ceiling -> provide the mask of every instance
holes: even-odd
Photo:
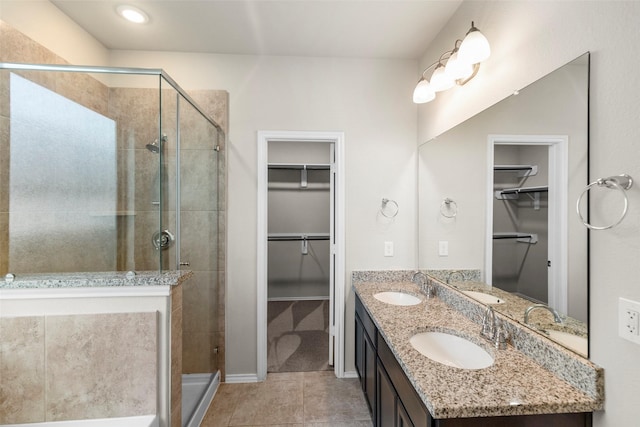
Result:
[[[53,4],[110,50],[137,50],[266,55],[411,59],[419,58],[458,8],[462,0],[229,0],[225,1],[211,0],[50,0]],[[137,7],[149,15],[150,21],[143,25],[130,24],[115,13],[116,6],[124,3]]]

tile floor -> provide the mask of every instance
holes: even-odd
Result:
[[[322,372],[268,373],[267,381],[261,383],[239,384],[221,384],[200,427],[237,426],[340,427],[372,427],[367,407],[357,379],[337,379],[332,371]]]

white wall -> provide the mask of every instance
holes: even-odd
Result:
[[[602,2],[465,2],[431,48],[425,53],[422,63],[426,64],[450,46],[450,42],[466,31],[472,18],[491,42],[492,56],[482,67],[477,77],[467,85],[440,95],[437,100],[419,108],[419,142],[426,141],[509,95],[514,89],[520,88],[575,58],[586,51],[591,51],[591,178],[595,178],[624,173],[640,178],[637,143],[640,139],[640,105],[637,101],[640,82],[635,76],[640,63],[635,41],[638,36],[637,23],[640,19],[640,2]],[[638,424],[637,397],[640,393],[640,347],[617,337],[617,301],[620,296],[640,301],[638,278],[640,274],[640,189],[636,186],[629,191],[630,211],[623,223],[615,229],[591,233],[591,292],[590,319],[592,360],[605,369],[606,411],[594,415],[594,427],[630,426]],[[595,211],[593,222],[604,223],[618,212],[601,215]]]

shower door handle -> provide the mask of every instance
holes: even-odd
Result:
[[[179,265],[182,266],[190,266],[190,262],[181,262],[183,261],[179,262]]]

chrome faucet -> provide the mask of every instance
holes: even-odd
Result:
[[[429,299],[435,295],[435,288],[432,282],[428,280],[428,279],[425,273],[420,271],[416,271],[413,275],[412,280],[415,283],[419,286],[421,291],[425,294],[427,299]],[[420,279],[419,281],[416,279]]]
[[[482,319],[482,328],[480,334],[485,338],[491,341],[494,340],[496,332],[496,321],[494,309],[490,306],[487,306]]]
[[[415,271],[412,277],[412,281],[422,287],[427,281],[427,278],[425,273],[421,271]],[[417,279],[420,278],[420,284],[418,281],[417,283]]]
[[[562,320],[558,312],[554,309],[553,308],[543,304],[535,304],[530,306],[525,310],[524,317],[524,323],[527,324],[529,323],[529,316],[532,311],[536,309],[545,309],[552,313],[554,318],[554,322],[557,323],[562,323]]]
[[[509,340],[509,334],[505,328],[503,322],[496,318],[494,309],[488,305],[482,319],[482,323],[481,336],[491,342],[498,349],[505,349]]]

